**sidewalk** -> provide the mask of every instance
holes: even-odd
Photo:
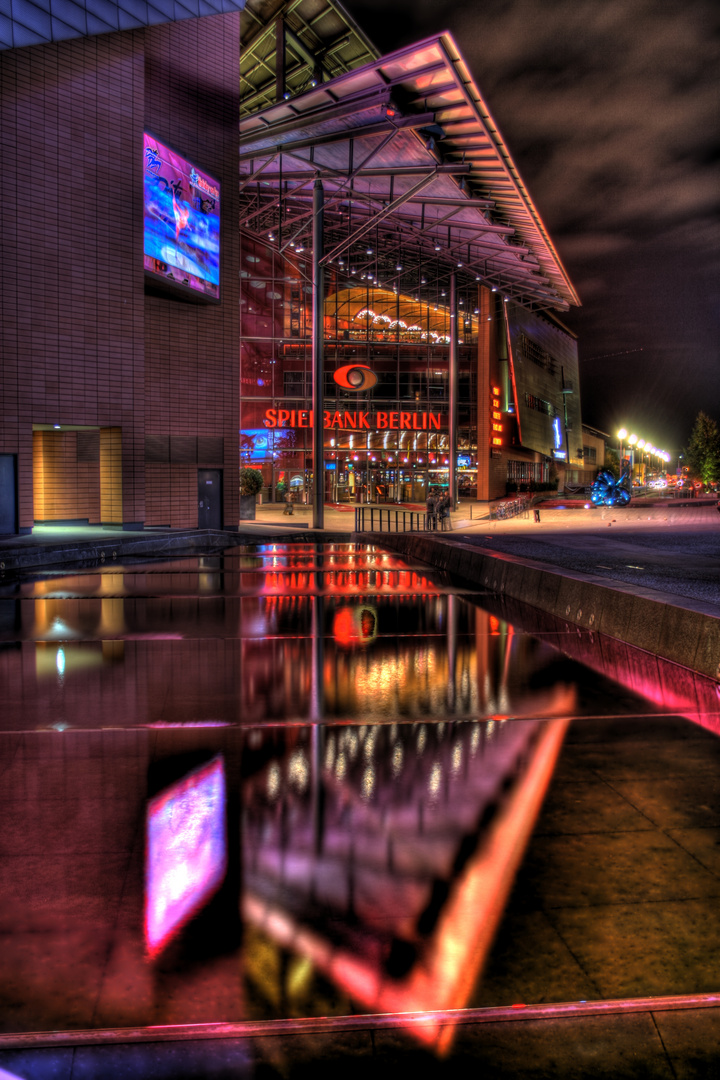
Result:
[[[720,1008],[701,997],[680,999],[669,1009],[665,998],[620,1002],[606,1002],[527,1008],[486,1010],[482,1021],[469,1012],[458,1024],[449,1054],[442,1058],[422,1048],[410,1032],[423,1019],[413,1016],[356,1016],[268,1023],[266,1035],[261,1024],[207,1026],[227,1029],[223,1037],[213,1038],[189,1028],[184,1032],[150,1033],[150,1041],[144,1041],[140,1032],[127,1039],[120,1033],[100,1044],[62,1045],[63,1038],[28,1048],[0,1049],[0,1077],[21,1080],[84,1080],[101,1077],[141,1077],[145,1080],[221,1080],[272,1080],[276,1078],[372,1077],[394,1079],[401,1070],[428,1077],[551,1080],[717,1080],[720,1057]],[[243,1038],[233,1034],[233,1028],[249,1030]]]

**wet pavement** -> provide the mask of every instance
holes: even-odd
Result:
[[[661,693],[639,693],[582,664],[582,634],[569,657],[555,631],[530,633],[498,615],[488,596],[453,589],[447,580],[371,546],[277,544],[164,563],[112,567],[5,586],[0,601],[0,798],[3,803],[0,836],[0,1015],[5,1033],[320,1017],[716,993],[720,953],[720,741],[689,699],[680,716]],[[293,1051],[281,1037],[187,1045],[182,1066],[146,1053],[140,1075],[289,1075],[324,1059],[393,1062],[484,1061],[492,1076],[510,1051],[509,1024],[455,1026],[437,1021],[408,1034],[399,1029],[299,1036]],[[616,1063],[605,1075],[687,1075],[662,1040],[694,1041],[668,1012],[527,1022],[519,1039],[538,1063],[534,1075],[575,1075],[552,1058],[552,1024],[581,1025],[576,1075],[593,1075],[591,1047],[615,1045]],[[0,1050],[0,1066],[22,1077],[105,1074],[110,1047],[35,1052]],[[619,1047],[647,1044],[647,1071],[624,1072]],[[125,1046],[112,1061],[131,1075],[140,1049]],[[713,1009],[699,1011],[704,1043],[712,1046]]]

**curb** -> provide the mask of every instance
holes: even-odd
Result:
[[[692,670],[713,680],[720,680],[720,615],[708,604],[618,582],[609,585],[605,579],[486,549],[421,534],[392,533],[352,535],[397,551],[455,576],[472,585],[532,606],[585,630],[597,632]]]

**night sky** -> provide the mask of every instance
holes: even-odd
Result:
[[[714,0],[484,0],[454,4],[441,0],[344,0],[344,4],[383,53],[445,30],[451,32],[466,60],[545,222],[584,305],[563,318],[579,335],[583,421],[612,434],[622,425],[673,453],[686,444],[697,412],[702,408],[720,422],[720,325],[718,296],[720,239],[720,20]]]

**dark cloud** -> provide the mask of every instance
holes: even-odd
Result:
[[[717,295],[720,234],[717,217],[720,187],[717,123],[720,100],[720,22],[712,0],[502,0],[463,4],[406,0],[393,0],[392,8],[377,0],[347,0],[347,7],[383,51],[447,29],[454,35],[553,237],[584,305],[567,319],[580,336],[583,365],[583,413],[588,422],[607,428],[619,421],[647,427],[649,436],[679,448],[686,440],[696,412],[703,407],[720,419],[720,375]],[[642,348],[620,359],[591,360],[593,356]]]

